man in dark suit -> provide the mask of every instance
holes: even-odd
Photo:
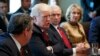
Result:
[[[0,56],[23,56],[21,55],[27,56],[31,56],[31,54],[30,49],[29,49],[27,44],[31,38],[32,33],[33,31],[32,32],[33,28],[33,21],[31,17],[29,15],[21,13],[16,13],[18,14],[13,14],[11,17],[10,22],[9,20],[9,24],[7,28],[7,33],[4,33],[0,35]],[[23,52],[21,51],[23,48]],[[4,39],[1,39],[2,38]]]
[[[6,32],[8,30],[6,29],[9,22],[8,22],[10,18],[10,14],[8,14],[8,5],[6,1],[7,0],[0,0],[0,31],[2,32]]]
[[[91,16],[94,16],[92,18],[99,16],[100,16],[100,5],[97,9],[90,13]]]
[[[90,25],[89,36],[89,40],[90,44],[93,43],[99,43],[99,48],[100,46],[100,16],[99,16],[95,18],[94,18],[91,23]]]
[[[17,12],[23,13],[30,14],[31,10],[29,9],[31,5],[31,0],[21,0],[21,7],[14,13],[19,13]]]
[[[59,26],[59,24],[61,20],[61,10],[59,6],[55,5],[51,6],[51,22],[50,29],[52,29],[52,30],[58,37],[62,39],[64,47],[63,54],[63,56],[68,56],[76,53],[77,52],[82,52],[82,49],[85,49],[80,45],[82,44],[78,44],[81,46],[77,46],[73,48],[70,42],[70,40],[69,40],[67,35],[64,29]]]
[[[49,29],[50,23],[50,16],[51,10],[50,6],[44,3],[38,3],[40,4],[36,4],[32,9],[32,11],[30,15],[31,15],[31,17],[35,18],[35,28],[33,32],[35,33],[32,35],[32,38],[29,44],[30,44],[30,47],[33,53],[35,53],[36,56],[62,56],[63,45],[60,43],[63,43],[57,40],[60,38],[56,37],[57,36],[53,34],[55,33],[53,32]]]
[[[92,20],[91,16],[92,17],[94,17],[90,15],[91,13],[97,9],[100,5],[100,0],[80,0],[81,2],[82,8],[83,6],[83,12],[84,10],[83,15],[83,22],[87,22]]]

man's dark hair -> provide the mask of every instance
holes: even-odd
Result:
[[[22,13],[16,13],[12,15],[10,19],[9,24],[7,28],[7,30],[9,33],[16,34],[20,34],[24,31],[22,30],[25,30],[25,28],[29,28],[30,30],[31,27],[30,22],[32,19],[28,14]]]
[[[7,0],[0,0],[0,2],[5,3],[7,3]]]

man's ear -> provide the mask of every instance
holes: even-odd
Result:
[[[23,31],[24,36],[27,36],[28,31],[27,33],[28,30],[29,32],[28,28],[24,28],[26,29]]]

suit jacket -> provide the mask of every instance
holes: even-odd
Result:
[[[99,16],[95,18],[94,18],[91,23],[90,25],[89,36],[89,42],[91,43],[95,43],[96,42],[100,44],[100,16]]]
[[[100,0],[80,0],[81,2],[81,3],[83,10],[84,14],[83,12],[83,20],[84,22],[89,21],[93,20],[91,19],[93,18],[90,18],[88,14],[89,14],[90,11],[95,11],[100,5]],[[93,8],[92,9],[90,5],[91,3],[92,1],[94,4]]]
[[[49,52],[46,47],[47,47],[47,45],[43,38],[41,29],[36,25],[35,26],[33,32],[34,32],[32,36],[32,38],[29,44],[30,47],[33,53],[35,53],[36,56],[62,56],[62,53],[61,53],[63,49],[63,46],[60,41],[59,43],[58,41],[59,37],[58,39],[49,28],[47,31],[49,32],[47,32],[49,37],[49,41],[52,42],[48,45],[53,47],[53,52],[54,50],[53,54],[50,50]]]
[[[73,54],[73,50],[71,49],[67,49],[69,48],[65,46],[63,42],[62,44],[64,45],[63,56],[73,55],[71,54]],[[59,34],[57,30],[55,29],[53,25],[50,25],[50,30],[51,28],[52,32],[53,30],[57,37],[58,36],[62,41],[61,37],[62,38]],[[60,27],[62,29],[66,36],[67,36],[67,35],[64,30],[64,29]],[[70,42],[69,40],[70,44],[72,43]]]
[[[0,35],[0,38],[4,38],[3,37],[5,38],[1,40],[3,41],[0,41],[0,56],[20,56],[20,53],[15,43],[9,34],[8,33],[4,34],[6,33],[2,34],[4,35]],[[25,55],[27,56],[31,56],[31,52],[29,50],[28,45],[27,45],[23,47],[25,51]]]
[[[14,13],[24,13],[23,7],[22,9],[21,7]],[[27,10],[28,12],[26,13],[30,14],[31,10]]]
[[[98,0],[83,0],[82,1],[81,0],[82,6],[86,7],[88,10],[92,11],[99,7],[100,3],[99,5],[100,1]],[[93,9],[90,5],[92,1],[94,4]]]
[[[3,32],[6,32],[7,30],[6,24],[4,22],[1,16],[0,17],[0,30],[1,28]],[[8,14],[6,16],[9,22],[10,19],[10,16],[12,15]]]

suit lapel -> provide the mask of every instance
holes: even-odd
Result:
[[[55,33],[58,37],[60,40],[61,38],[61,37],[57,30],[55,29],[53,25],[50,25],[50,27]],[[67,35],[63,28],[59,27],[61,29],[62,29],[66,36],[67,36]],[[68,39],[71,45],[72,45],[72,44],[69,39]]]
[[[14,56],[20,56],[20,53],[15,43],[9,34],[6,35],[8,36],[7,38],[8,38],[7,43],[9,44],[9,48],[11,49],[11,52],[13,52],[13,54]],[[10,43],[10,44],[9,44]]]
[[[60,37],[60,36],[56,29],[55,29],[53,25],[50,25],[51,30],[57,35],[57,37],[61,38]]]

